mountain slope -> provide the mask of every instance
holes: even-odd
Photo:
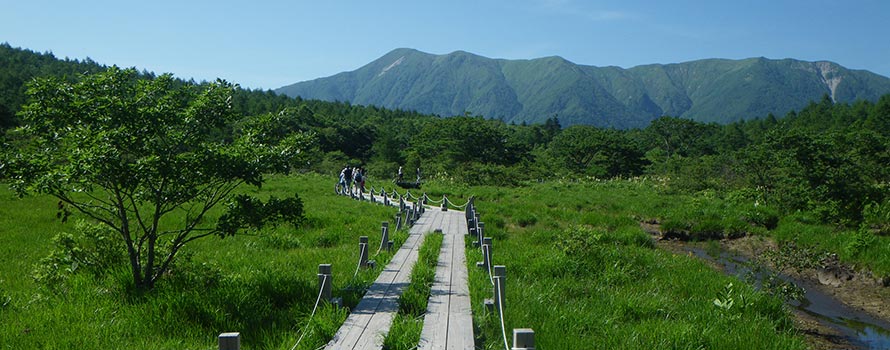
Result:
[[[583,124],[621,128],[642,127],[661,115],[678,116],[706,122],[724,123],[766,116],[770,113],[782,115],[828,95],[838,102],[849,102],[859,99],[875,101],[882,95],[890,92],[890,79],[867,71],[850,70],[830,61],[808,62],[790,59],[776,60],[753,58],[741,60],[711,59],[664,65],[657,64],[640,66],[628,69],[578,65],[559,57],[519,60],[491,59],[461,51],[443,55],[434,55],[411,49],[396,49],[357,70],[282,87],[275,92],[292,96],[403,109],[448,116],[472,113],[514,122],[541,122],[556,114],[564,125]]]

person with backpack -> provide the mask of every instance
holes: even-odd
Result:
[[[363,195],[364,190],[362,186],[361,185],[363,182],[363,175],[362,170],[360,167],[356,167],[353,171],[353,181],[355,185],[356,191],[357,189],[359,196]]]
[[[366,169],[362,168],[360,168],[361,177],[360,184],[360,189],[363,194],[365,191],[365,184],[367,177],[366,173]]]
[[[344,177],[346,182],[346,188],[348,192],[348,193],[352,193],[352,191],[353,169],[351,167],[347,166],[345,169]]]
[[[339,175],[339,179],[337,184],[335,187],[335,192],[339,194],[344,194],[346,190],[347,185],[346,178],[346,174],[348,167],[348,166],[342,169]]]

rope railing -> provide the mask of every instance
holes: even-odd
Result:
[[[428,196],[424,195],[427,199],[426,201],[430,203],[439,204],[443,203],[442,202],[447,200],[447,197],[443,196],[441,200],[434,200],[432,199]]]
[[[361,250],[359,256],[359,257],[356,269],[354,274],[352,278],[355,279],[362,265],[362,257],[367,246],[367,244],[365,244],[361,246]]]
[[[390,202],[397,201],[401,198],[407,201],[418,201],[423,199],[423,205],[432,205],[441,206],[444,202],[448,209],[465,210],[471,202],[468,199],[464,204],[458,205],[453,202],[447,196],[443,195],[441,199],[436,200],[424,193],[419,197],[413,194],[408,190],[403,194],[394,189],[387,191],[384,187],[378,188],[372,186],[367,192],[356,192],[354,187],[352,193],[346,189],[337,192],[338,194],[345,195],[351,194],[359,199],[364,199],[364,195],[378,195],[382,197],[386,197]]]
[[[465,204],[461,205],[456,205],[448,199],[446,199],[448,198],[443,196],[443,197],[451,207],[453,207],[459,210],[465,210],[468,205],[469,205],[470,201],[469,199]]]
[[[499,307],[499,314],[500,322],[505,348],[506,350],[510,350],[507,339],[505,328],[504,316],[503,305],[503,294],[502,296],[500,288],[495,288],[497,292],[498,301],[497,303]],[[500,276],[499,279],[500,281]]]
[[[305,326],[303,327],[303,331],[301,335],[291,349],[292,350],[296,349],[299,344],[308,332],[307,328],[308,328],[311,323],[311,321],[316,312],[322,296],[324,288],[319,288],[319,293],[316,301],[312,311],[307,321]],[[322,280],[322,284],[326,283],[327,279],[327,275],[325,275]]]
[[[492,286],[495,286],[494,278],[491,276],[493,275],[492,270],[492,265],[490,261],[489,262],[486,263],[488,271],[488,275],[490,282]],[[485,244],[481,246],[486,249],[488,249],[488,251],[489,257],[490,255],[490,251],[491,247],[489,246],[486,248]],[[490,260],[490,256],[489,258],[489,260]]]
[[[387,201],[380,201],[400,208],[400,212],[403,216],[422,208],[416,208],[421,205],[425,207],[434,206],[441,206],[444,212],[447,208],[452,208],[467,212],[467,223],[474,223],[475,229],[479,233],[478,242],[479,246],[483,251],[483,257],[487,252],[488,256],[484,265],[490,284],[493,285],[496,308],[502,333],[502,339],[506,350],[511,350],[506,333],[504,310],[504,272],[504,266],[493,266],[491,258],[491,239],[483,236],[482,230],[483,226],[478,217],[472,197],[465,203],[461,205],[457,205],[444,195],[438,200],[434,200],[424,193],[419,197],[406,190],[403,195],[395,189],[388,190],[381,188],[371,187],[369,192],[372,196],[376,192]],[[514,329],[514,348],[518,344],[530,344],[533,349],[534,339],[534,332],[530,329]],[[353,276],[354,280],[362,266],[361,257],[365,254],[364,250],[367,249],[367,244],[363,244],[360,259]],[[410,218],[405,219],[409,226],[418,217]],[[397,222],[397,229],[401,227],[401,222]],[[376,255],[380,253],[382,248],[378,248]],[[357,199],[364,199],[361,193]],[[490,300],[486,299],[486,304],[490,305]]]

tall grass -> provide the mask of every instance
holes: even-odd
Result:
[[[383,350],[406,350],[415,349],[419,343],[423,326],[423,317],[426,312],[431,292],[431,288],[435,278],[435,272],[444,235],[438,234],[428,234],[420,248],[418,260],[412,268],[410,284],[406,287],[399,299],[399,311],[393,320],[390,331],[383,340]]]
[[[720,204],[716,198],[663,197],[651,186],[625,181],[589,183],[548,183],[513,189],[476,187],[477,205],[486,224],[486,235],[493,237],[493,263],[507,267],[507,288],[504,313],[508,339],[512,328],[533,328],[536,333],[536,346],[546,349],[660,349],[664,348],[793,349],[804,348],[781,301],[758,292],[731,277],[724,276],[691,257],[674,255],[654,248],[649,236],[640,229],[639,221],[649,218],[667,219],[685,211],[720,210],[731,212],[732,208],[709,209],[692,201]],[[476,268],[474,262],[482,260],[480,249],[471,247],[468,240],[468,265],[474,317],[478,340],[486,350],[504,347],[498,314],[482,307],[482,299],[494,297],[486,271]],[[713,302],[718,298],[734,300],[732,308],[719,307]],[[731,282],[734,286],[729,294],[724,291]]]
[[[299,349],[315,349],[331,338],[346,317],[347,309],[321,306],[311,322],[307,323],[317,296],[317,264],[333,263],[333,294],[344,299],[347,307],[353,307],[392,256],[385,251],[372,258],[378,261],[377,269],[360,271],[353,277],[358,259],[358,236],[367,235],[373,248],[379,244],[381,221],[391,221],[394,209],[359,202],[332,194],[332,179],[313,175],[272,177],[260,190],[244,188],[255,195],[285,197],[297,192],[304,199],[307,222],[300,228],[284,225],[251,234],[222,239],[206,238],[186,247],[175,267],[151,292],[142,295],[131,291],[127,267],[123,266],[99,277],[77,274],[68,280],[62,292],[52,292],[36,284],[30,276],[34,266],[50,249],[51,237],[59,232],[72,230],[76,215],[63,224],[55,218],[56,202],[47,197],[14,198],[4,187],[0,192],[0,306],[4,295],[11,301],[0,308],[0,347],[15,349],[52,348],[180,349],[214,349],[218,332],[240,331],[244,349],[290,349],[303,332],[307,332]],[[407,238],[405,230],[392,235],[398,246]]]
[[[450,183],[427,183],[424,190],[435,199],[445,193],[457,205],[474,195],[489,236],[494,237],[493,263],[507,266],[506,324],[508,335],[511,328],[534,327],[540,349],[650,348],[803,348],[780,301],[764,296],[732,278],[721,275],[692,258],[670,254],[653,248],[648,236],[640,230],[638,222],[654,220],[692,234],[702,230],[725,237],[738,229],[841,251],[841,258],[890,275],[890,237],[873,237],[816,224],[804,213],[776,220],[753,205],[702,193],[695,195],[664,195],[657,180],[634,180],[540,183],[517,188],[473,187]],[[73,230],[76,214],[63,224],[56,217],[56,201],[48,197],[16,198],[2,186],[0,191],[0,347],[14,349],[51,348],[178,349],[213,349],[219,332],[241,331],[245,349],[288,349],[305,333],[300,349],[315,349],[329,340],[346,317],[347,310],[323,305],[308,322],[317,294],[317,264],[332,263],[335,295],[344,298],[348,308],[355,305],[392,255],[380,252],[377,269],[356,271],[358,236],[369,235],[371,247],[378,246],[380,221],[389,221],[396,210],[333,195],[333,178],[311,175],[272,178],[261,190],[243,189],[255,195],[286,197],[298,192],[305,202],[307,221],[300,227],[280,226],[240,237],[201,239],[188,247],[168,276],[149,294],[133,293],[125,265],[98,277],[76,274],[56,293],[36,284],[30,276],[35,264],[50,251],[54,234]],[[477,339],[486,350],[503,347],[498,317],[481,306],[482,299],[493,297],[488,277],[474,265],[482,253],[468,246],[468,265]],[[393,325],[393,333],[420,332],[417,323],[406,322]],[[398,247],[408,235],[404,230],[393,235]],[[729,308],[715,300],[733,300]]]

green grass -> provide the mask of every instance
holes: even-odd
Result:
[[[890,239],[819,225],[806,213],[781,218],[772,229],[767,227],[774,213],[707,193],[692,195],[663,194],[658,180],[631,180],[529,184],[519,188],[472,187],[451,183],[425,183],[424,189],[434,200],[445,194],[458,205],[474,195],[489,237],[494,237],[493,263],[507,266],[506,324],[508,335],[512,328],[534,327],[540,349],[641,348],[804,348],[781,302],[765,296],[687,256],[678,256],[654,248],[638,222],[654,219],[689,231],[704,230],[726,236],[738,229],[840,252],[842,260],[890,274]],[[72,230],[76,215],[63,225],[56,217],[56,201],[48,197],[14,198],[10,191],[0,187],[0,336],[2,349],[39,348],[214,349],[218,332],[241,331],[244,349],[289,349],[305,331],[300,349],[315,349],[331,338],[348,314],[346,310],[323,305],[308,323],[317,294],[317,264],[333,263],[334,294],[353,307],[392,255],[386,252],[374,257],[378,268],[355,273],[358,236],[369,235],[371,247],[378,247],[380,221],[390,221],[396,210],[333,195],[331,178],[313,175],[272,178],[261,190],[243,189],[255,195],[285,197],[297,192],[304,200],[308,220],[299,230],[284,224],[252,236],[202,239],[187,247],[182,259],[154,291],[140,296],[127,289],[128,270],[124,266],[102,276],[76,275],[64,284],[63,293],[51,293],[30,278],[34,265],[49,252],[54,234]],[[482,257],[478,249],[467,248],[477,338],[486,350],[504,347],[497,315],[484,310],[481,299],[493,297],[488,277],[474,265]],[[392,326],[395,333],[419,335],[421,316],[409,314]],[[407,237],[405,230],[391,234],[398,247]],[[733,300],[732,308],[716,306],[714,299]]]
[[[806,347],[793,329],[792,323],[781,301],[757,292],[734,278],[725,276],[693,258],[676,255],[654,248],[650,238],[639,228],[639,220],[649,218],[665,219],[692,212],[731,211],[730,206],[721,206],[718,199],[660,195],[654,186],[626,181],[589,183],[547,183],[514,189],[476,188],[477,204],[487,228],[486,235],[494,237],[492,258],[494,264],[507,266],[505,325],[508,339],[513,328],[534,328],[538,347],[549,349],[634,349],[657,348],[801,349]],[[468,240],[468,264],[475,325],[478,339],[486,350],[503,348],[503,339],[497,314],[482,307],[483,298],[493,298],[491,285],[485,272],[475,266],[482,253],[470,245]],[[734,307],[727,309],[716,306],[713,301],[719,297],[733,299]],[[728,295],[723,290],[731,283],[735,286]],[[528,217],[539,218],[531,224]]]
[[[582,182],[556,181],[539,184],[528,184],[520,188],[471,187],[451,182],[429,182],[424,185],[424,190],[431,194],[447,193],[453,202],[462,204],[472,195],[479,201],[483,219],[496,239],[514,230],[533,229],[537,227],[565,228],[578,224],[611,227],[636,225],[641,221],[655,220],[661,224],[662,231],[672,233],[676,237],[693,240],[706,240],[738,237],[745,234],[769,236],[780,242],[794,241],[799,244],[838,254],[842,262],[861,268],[867,268],[879,276],[890,276],[890,236],[873,234],[863,235],[856,229],[820,224],[813,213],[800,212],[782,217],[775,209],[740,199],[727,199],[710,190],[692,195],[665,193],[666,186],[661,180],[650,178],[640,178],[631,180],[607,180]],[[534,211],[525,205],[513,204],[534,202]],[[497,209],[496,215],[485,215],[492,207]]]
[[[412,268],[410,284],[406,287],[399,299],[399,312],[393,320],[390,331],[383,340],[383,350],[406,350],[415,349],[419,343],[423,326],[423,317],[426,312],[432,285],[435,279],[435,272],[444,235],[438,234],[427,234],[420,248],[418,260]]]
[[[347,306],[354,306],[391,257],[386,251],[371,257],[379,262],[376,269],[360,271],[353,279],[358,256],[358,236],[368,235],[371,247],[377,247],[380,239],[380,222],[390,220],[396,210],[359,202],[332,194],[331,179],[311,174],[289,177],[274,177],[260,190],[244,188],[255,195],[285,197],[297,192],[304,199],[307,223],[298,229],[285,224],[251,236],[239,236],[222,239],[209,237],[186,247],[176,268],[151,293],[136,295],[127,289],[128,269],[123,267],[98,278],[87,275],[75,275],[59,295],[37,285],[30,276],[34,265],[51,250],[51,237],[60,232],[73,230],[74,216],[64,225],[55,218],[56,202],[48,197],[15,198],[4,186],[0,191],[0,305],[7,305],[0,307],[0,348],[20,349],[31,348],[214,349],[217,334],[227,331],[240,331],[244,349],[289,349],[304,331],[308,332],[299,349],[314,349],[328,341],[346,317],[347,310],[323,306],[304,329],[317,296],[317,264],[332,263],[334,296],[343,297]],[[398,247],[407,238],[405,230],[391,234]]]

